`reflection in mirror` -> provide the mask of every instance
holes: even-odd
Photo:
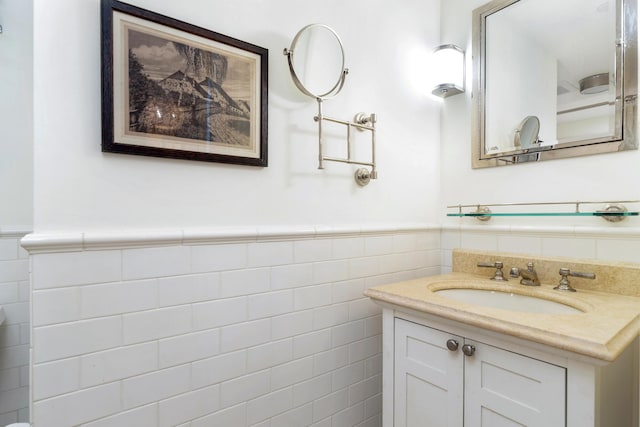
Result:
[[[294,38],[290,48],[284,50],[284,54],[288,56],[289,65],[293,80],[299,90],[311,97],[325,99],[335,96],[342,88],[348,70],[344,68],[345,64],[345,56],[342,43],[336,32],[328,26],[321,24],[310,24],[301,29]]]
[[[537,116],[527,116],[516,129],[514,139],[514,145],[515,149],[530,149],[536,147],[540,147],[542,140],[539,139],[540,122]],[[538,152],[531,154],[523,154],[514,156],[513,162],[535,161],[539,160],[540,152]]]
[[[528,159],[542,160],[630,149],[636,149],[637,37],[637,2],[632,0],[508,0],[495,0],[473,11],[474,90],[473,167],[484,167],[515,163]],[[531,117],[539,121],[539,138],[529,146],[522,145],[522,135],[515,135],[523,117]],[[537,155],[525,157],[517,155],[529,153]]]
[[[539,137],[540,122],[537,116],[527,116],[520,124],[516,130],[515,133],[514,143],[515,147],[529,148],[540,143]]]

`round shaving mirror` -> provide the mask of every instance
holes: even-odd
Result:
[[[515,147],[520,147],[524,149],[530,148],[538,141],[538,137],[540,128],[540,122],[537,116],[527,116],[519,125],[515,133],[514,142]]]
[[[287,56],[291,75],[295,85],[300,91],[309,96],[318,99],[328,99],[338,94],[342,88],[348,71],[345,67],[345,55],[343,45],[337,33],[327,25],[321,24],[310,24],[301,29],[294,38],[289,49],[284,49],[283,53]]]

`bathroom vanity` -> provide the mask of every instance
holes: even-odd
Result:
[[[540,286],[522,286],[517,278],[504,282],[491,281],[488,274],[480,275],[473,267],[481,255],[461,252],[454,254],[454,273],[371,288],[364,293],[383,308],[383,427],[428,426],[472,426],[609,427],[638,426],[638,332],[640,328],[640,297],[585,289],[578,279],[574,281],[579,290],[575,293],[556,291],[543,270]],[[474,301],[457,300],[442,290],[471,290],[479,293]],[[526,265],[527,259],[508,258],[504,266]],[[598,267],[603,278],[619,277]],[[505,302],[495,302],[492,295],[507,296]],[[537,300],[551,302],[551,308],[536,304]],[[531,301],[517,301],[521,296]],[[563,306],[570,310],[555,311]],[[535,260],[541,266],[546,260]]]

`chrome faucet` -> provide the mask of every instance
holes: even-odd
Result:
[[[510,276],[514,278],[521,277],[520,284],[528,286],[540,286],[540,281],[538,277],[537,273],[534,268],[534,264],[532,262],[528,262],[526,270],[515,267],[511,268],[510,272]]]

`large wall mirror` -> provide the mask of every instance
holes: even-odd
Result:
[[[495,0],[473,11],[473,150],[473,167],[478,168],[620,151],[638,148],[637,135],[637,0]]]

